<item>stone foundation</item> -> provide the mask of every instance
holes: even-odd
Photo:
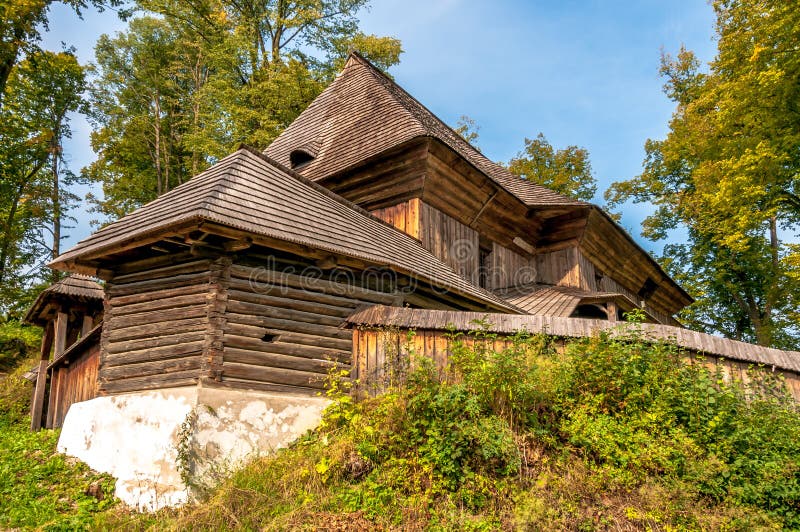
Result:
[[[82,460],[95,470],[109,473],[117,479],[115,495],[128,505],[144,511],[153,511],[163,507],[180,505],[190,500],[193,491],[209,489],[243,463],[287,445],[318,424],[328,400],[320,397],[208,388],[198,386],[105,396],[72,405],[65,419],[58,445],[59,451]]]

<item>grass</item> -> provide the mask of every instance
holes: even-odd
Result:
[[[54,530],[77,530],[86,528],[93,522],[95,514],[108,509],[116,504],[113,495],[114,479],[107,475],[100,475],[89,470],[86,465],[55,452],[58,435],[58,431],[46,430],[34,433],[24,424],[9,421],[7,417],[0,417],[0,529],[12,528]]]

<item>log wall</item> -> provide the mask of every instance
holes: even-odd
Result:
[[[368,389],[379,390],[385,383],[393,378],[392,372],[407,367],[412,356],[423,356],[432,359],[440,372],[440,376],[444,376],[452,347],[453,340],[448,337],[449,331],[416,329],[410,335],[408,329],[388,328],[358,328],[353,331],[353,365],[351,376]],[[687,363],[701,363],[712,370],[719,370],[726,382],[737,381],[747,386],[752,376],[748,373],[753,365],[744,362],[707,355],[687,350]],[[771,371],[782,377],[786,385],[786,390],[796,401],[800,401],[800,375],[794,372],[777,369],[764,368],[760,371]],[[507,335],[499,335],[491,340],[482,340],[466,335],[460,339],[469,346],[482,341],[486,348],[500,351],[510,347],[512,343]],[[556,338],[558,345],[564,345],[564,339]]]
[[[348,316],[361,305],[390,304],[396,300],[396,295],[363,288],[352,283],[343,283],[327,279],[314,279],[290,273],[282,273],[261,269],[252,265],[232,264],[227,288],[221,373],[219,383],[224,386],[301,393],[315,393],[324,386],[324,379],[330,368],[337,365],[349,370],[351,359],[352,331],[340,327]]]
[[[98,378],[100,392],[113,393],[190,385],[197,382],[202,368],[209,369],[209,360],[203,358],[212,342],[208,339],[218,307],[215,284],[218,280],[220,263],[206,259],[127,272],[114,276],[106,285],[105,309]]]

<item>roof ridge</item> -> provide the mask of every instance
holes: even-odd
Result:
[[[415,114],[414,110],[409,108],[406,103],[395,97],[391,89],[399,91],[401,96],[405,97],[423,113],[427,115],[439,125],[444,126],[445,130],[450,138],[449,140],[469,149],[474,156],[493,166],[498,170],[507,174],[508,178],[518,179],[521,183],[525,183],[562,197],[573,205],[577,201],[581,203],[588,203],[565,196],[549,188],[512,173],[505,167],[489,158],[457,132],[453,128],[407,91],[393,79],[358,52],[352,51],[348,60],[354,59],[365,67],[389,92],[392,97],[417,121],[421,124],[429,136],[443,141],[427,123]],[[466,161],[513,196],[519,199],[523,203],[527,203],[513,191],[508,188],[505,183],[500,182],[492,176],[487,173],[467,157],[463,157]],[[450,146],[454,151],[458,152],[455,146]]]

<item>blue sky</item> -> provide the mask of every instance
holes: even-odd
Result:
[[[574,144],[587,148],[599,183],[598,202],[602,203],[602,192],[615,180],[629,179],[640,172],[646,138],[664,138],[673,106],[660,90],[663,83],[658,74],[660,51],[676,52],[682,44],[696,53],[703,62],[712,59],[715,51],[713,10],[704,0],[562,1],[373,0],[373,6],[361,16],[364,32],[395,36],[403,42],[402,62],[390,71],[401,85],[446,122],[454,124],[460,115],[468,115],[480,125],[478,144],[487,157],[506,162],[522,148],[524,137],[534,138],[541,131],[556,148]],[[94,43],[101,34],[125,29],[113,12],[85,12],[83,21],[58,4],[50,12],[50,29],[42,43],[49,49],[59,49],[62,42],[75,47],[82,63],[92,62]],[[95,158],[89,145],[90,124],[76,116],[73,137],[66,146],[71,170],[77,171]],[[645,206],[626,206],[622,223],[646,249],[659,249],[640,237],[639,225],[649,209]],[[79,219],[64,247],[68,247],[89,234],[92,216],[80,210],[72,214]]]

